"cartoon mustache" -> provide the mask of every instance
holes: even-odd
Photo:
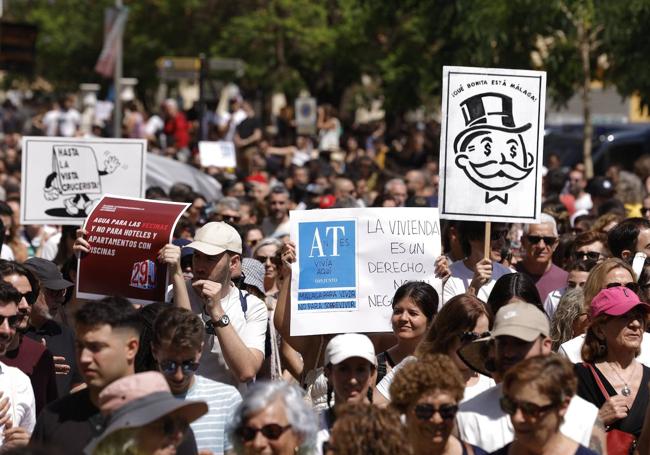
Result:
[[[503,177],[517,181],[524,179],[532,171],[533,167],[525,168],[518,165],[512,162],[506,161],[498,162],[494,160],[490,160],[481,164],[470,163],[476,174],[485,179],[488,179],[496,177]]]

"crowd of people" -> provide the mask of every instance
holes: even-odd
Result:
[[[124,136],[149,139],[149,150],[200,168],[196,150],[199,130],[208,138],[233,141],[240,165],[235,169],[200,169],[220,182],[223,196],[212,201],[186,183],[147,188],[146,198],[190,203],[170,242],[158,252],[157,261],[168,266],[170,283],[166,300],[141,307],[118,295],[87,302],[75,294],[77,264],[91,252],[87,232],[76,226],[21,226],[20,221],[20,137],[22,133],[67,136],[102,135],[105,128],[74,109],[70,96],[42,115],[19,116],[11,103],[2,106],[3,139],[0,155],[0,244],[0,452],[18,454],[398,454],[650,454],[650,339],[646,336],[650,295],[650,157],[640,157],[632,171],[611,165],[606,174],[587,180],[582,164],[567,169],[551,154],[544,176],[544,203],[538,224],[492,223],[488,241],[484,223],[442,220],[442,256],[435,260],[436,275],[444,282],[441,295],[427,282],[407,281],[392,296],[391,333],[291,336],[291,278],[297,250],[289,231],[289,210],[378,207],[437,207],[437,127],[431,124],[345,126],[331,106],[320,107],[315,135],[297,134],[291,109],[283,109],[272,128],[263,128],[251,104],[238,95],[228,99],[228,109],[202,119],[182,111],[175,100],[166,100],[159,115],[147,115],[136,102],[126,105]]]

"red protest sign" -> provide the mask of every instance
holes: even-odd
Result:
[[[86,219],[84,227],[87,232],[87,239],[91,247],[90,252],[81,259],[78,266],[77,293],[80,298],[97,299],[109,295],[120,295],[139,303],[147,303],[164,300],[167,284],[167,267],[156,260],[158,251],[166,244],[170,242],[176,223],[189,204],[120,197],[105,195]]]

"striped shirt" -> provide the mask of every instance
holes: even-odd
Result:
[[[193,383],[185,395],[176,396],[188,400],[205,401],[208,405],[208,413],[195,421],[190,425],[195,437],[198,450],[210,450],[216,455],[224,454],[225,450],[232,450],[232,445],[226,433],[226,423],[231,421],[234,410],[242,400],[239,391],[233,386],[214,381],[199,375],[195,375]]]

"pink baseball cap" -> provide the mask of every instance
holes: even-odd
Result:
[[[638,306],[642,307],[646,312],[650,312],[650,305],[641,301],[636,293],[624,286],[615,286],[617,287],[606,288],[600,291],[592,301],[590,308],[590,314],[591,318],[604,314],[615,316],[623,315],[632,309]]]

